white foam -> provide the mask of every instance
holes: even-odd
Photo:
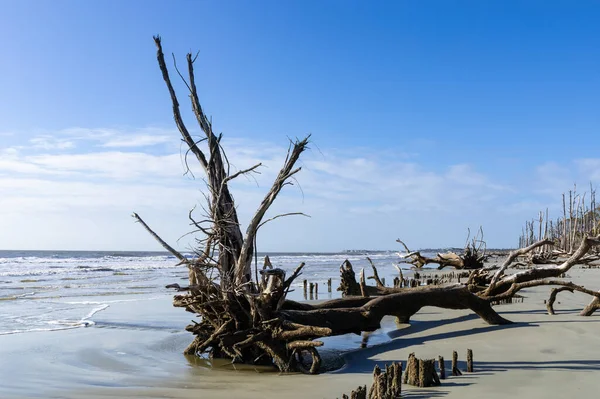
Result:
[[[61,302],[66,304],[81,305],[91,305],[106,304],[110,304],[126,302],[135,302],[140,301],[160,299],[164,297],[161,296],[157,296],[153,297],[144,298],[126,299],[117,300],[95,301],[69,301]]]
[[[108,308],[109,304],[102,304],[102,305],[92,309],[91,311],[79,320],[53,320],[46,322],[53,327],[40,328],[40,327],[7,331],[0,331],[0,335],[8,335],[22,333],[34,332],[57,331],[93,326],[96,323],[90,319],[97,313]]]
[[[0,336],[3,335],[9,335],[22,333],[33,332],[38,332],[57,331],[71,329],[78,328],[81,326],[61,326],[63,327],[49,328],[39,328],[25,329],[8,331],[0,332]]]

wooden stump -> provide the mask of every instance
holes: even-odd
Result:
[[[401,386],[402,364],[394,362],[390,365],[386,365],[384,373],[380,367],[376,365],[373,371],[373,383],[367,395],[367,391],[366,386],[362,387],[362,386],[351,392],[350,396],[343,394],[341,399],[399,399],[401,396]]]
[[[306,279],[304,281],[303,279],[303,284],[304,298],[307,299],[307,283],[308,283]]]
[[[390,366],[386,365],[387,387],[387,391],[388,397],[393,399],[401,397],[401,386],[402,364],[399,362],[393,362]]]
[[[467,349],[467,372],[473,373],[473,352],[471,349]]]
[[[422,387],[427,387],[440,385],[440,380],[435,369],[435,360],[431,359],[425,360],[416,358],[413,352],[411,353],[408,359],[403,382],[406,384]]]
[[[410,353],[408,358],[406,368],[403,379],[403,383],[415,386],[418,384],[419,377],[418,374],[419,372],[418,361],[414,353]]]
[[[436,386],[440,385],[440,381],[437,374],[435,370],[435,359],[426,359],[428,360],[418,359],[419,367],[419,374],[418,387],[427,387]]]
[[[444,358],[441,356],[439,356],[438,359],[439,375],[440,379],[444,379],[446,378],[445,371],[445,367]]]
[[[459,370],[458,365],[458,353],[455,351],[453,351],[452,360],[452,375],[454,376],[458,376],[462,375],[462,372]]]
[[[332,280],[330,277],[327,282],[328,288],[328,292],[331,293],[332,291]]]
[[[366,385],[364,386],[360,386],[355,390],[353,390],[349,396],[345,394],[342,395],[342,399],[367,399],[367,392]]]

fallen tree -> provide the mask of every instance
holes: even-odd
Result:
[[[408,247],[401,239],[395,240],[404,247],[406,253],[397,253],[403,262],[413,265],[415,268],[420,269],[429,264],[439,264],[438,269],[440,270],[446,267],[452,267],[459,270],[470,270],[482,268],[486,259],[486,244],[483,238],[483,231],[482,227],[470,242],[470,230],[463,252],[459,254],[450,251],[446,253],[439,253],[434,257],[423,256],[419,251],[411,251]]]
[[[407,288],[385,288],[374,269],[375,289],[368,289],[363,272],[358,286],[360,296],[332,300],[317,304],[301,303],[285,299],[295,280],[301,273],[305,264],[300,264],[291,274],[266,262],[259,272],[256,260],[257,232],[264,224],[281,216],[300,214],[292,213],[265,218],[266,213],[284,186],[288,185],[301,168],[295,166],[308,144],[308,137],[291,143],[283,165],[269,190],[243,233],[240,226],[233,197],[229,190],[229,183],[239,176],[256,172],[261,163],[233,173],[218,135],[214,135],[212,125],[200,105],[195,80],[193,55],[187,54],[188,78],[184,80],[190,93],[192,111],[204,136],[200,140],[192,137],[181,116],[179,104],[165,61],[160,37],[155,37],[158,64],[170,95],[174,120],[183,140],[188,148],[186,155],[191,154],[205,173],[206,195],[205,215],[198,221],[190,211],[189,219],[198,236],[195,258],[188,258],[173,248],[148,226],[138,214],[132,215],[159,243],[189,269],[189,287],[172,286],[183,293],[174,296],[174,304],[198,316],[186,329],[196,336],[184,352],[189,355],[207,355],[250,364],[272,364],[282,371],[318,372],[321,361],[317,348],[323,345],[320,337],[377,330],[384,316],[396,316],[400,322],[406,322],[423,307],[432,306],[449,309],[470,309],[490,325],[511,323],[490,306],[495,301],[515,295],[521,289],[537,285],[565,285],[564,281],[556,279],[581,259],[591,247],[599,243],[598,238],[586,238],[579,249],[564,264],[507,275],[505,271],[517,255],[511,254],[504,265],[496,271],[480,268],[472,272],[467,283]],[[526,253],[532,246],[518,251]]]

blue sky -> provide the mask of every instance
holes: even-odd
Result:
[[[463,245],[467,229],[483,225],[490,247],[515,246],[523,221],[545,208],[557,209],[562,191],[600,181],[599,135],[600,73],[600,4],[589,1],[405,1],[383,2],[345,1],[100,1],[1,1],[0,34],[3,39],[3,59],[0,70],[0,249],[154,249],[158,248],[128,216],[135,210],[173,242],[187,231],[187,212],[200,198],[201,181],[182,176],[180,145],[172,122],[169,99],[156,64],[152,34],[161,34],[166,53],[175,53],[183,67],[185,52],[201,51],[196,65],[201,100],[218,131],[222,131],[236,167],[245,168],[260,160],[268,166],[256,181],[241,181],[234,187],[243,220],[250,216],[282,161],[288,138],[312,134],[314,145],[304,158],[300,186],[287,190],[274,211],[305,211],[311,218],[275,222],[263,230],[258,247],[263,250],[330,251],[352,248],[394,248],[398,236],[414,247]],[[188,116],[185,89],[178,84],[180,99]],[[187,238],[177,241],[185,249]]]

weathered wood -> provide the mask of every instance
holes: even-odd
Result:
[[[562,286],[564,287],[554,288],[552,289],[548,300],[546,303],[546,307],[549,315],[554,315],[555,313],[553,306],[556,300],[557,295],[559,292],[566,291],[573,293],[573,289],[569,287],[566,287]]]
[[[403,383],[406,384],[415,386],[418,385],[419,377],[419,366],[418,359],[416,358],[414,353],[410,353],[407,360],[406,369],[404,373],[403,379]]]
[[[342,399],[367,399],[367,390],[366,386],[360,386],[355,390],[353,390],[349,396],[345,394],[342,395]]]
[[[442,380],[446,378],[445,369],[444,357],[440,356],[439,355],[438,360],[439,376]]]
[[[462,269],[471,270],[483,268],[484,260],[487,258],[485,252],[485,243],[483,240],[483,231],[481,228],[477,234],[470,243],[468,238],[463,254],[460,255],[452,252],[448,252],[444,254],[439,253],[433,258],[424,256],[418,251],[411,251],[403,241],[399,239],[395,240],[402,245],[407,253],[399,253],[400,258],[405,262],[411,264],[420,269],[429,264],[437,264],[439,270],[447,267],[453,267],[456,269]]]
[[[405,373],[404,371],[403,383],[405,384],[422,387],[427,387],[440,385],[440,380],[435,369],[435,359],[417,359],[414,353],[410,353],[408,358]]]
[[[467,372],[472,373],[473,371],[473,353],[472,349],[467,349]]]
[[[462,375],[462,373],[458,367],[458,353],[455,351],[453,351],[452,358],[452,367],[451,365],[452,371],[452,375],[454,376],[458,376]]]
[[[600,309],[600,298],[596,297],[581,311],[580,315],[583,316],[591,316],[596,310]]]

